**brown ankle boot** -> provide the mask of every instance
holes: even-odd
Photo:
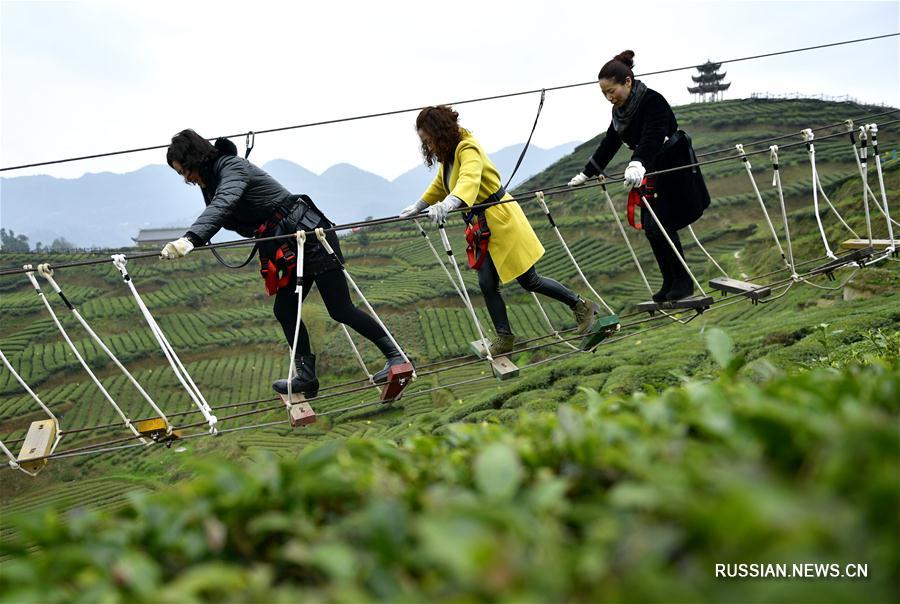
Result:
[[[501,356],[508,354],[513,350],[515,340],[515,336],[512,334],[497,334],[489,348],[489,352],[492,357]]]
[[[577,326],[577,333],[584,334],[588,332],[593,324],[595,318],[599,312],[599,306],[591,300],[580,298],[573,310],[574,316]]]

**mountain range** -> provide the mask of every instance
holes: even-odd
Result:
[[[0,226],[27,236],[32,247],[38,242],[48,244],[55,239],[64,238],[79,247],[120,247],[133,245],[132,239],[142,228],[188,227],[203,208],[199,190],[185,186],[166,165],[150,165],[129,173],[89,173],[75,179],[63,179],[40,175],[0,179]],[[276,159],[261,166],[289,190],[309,194],[334,222],[341,223],[392,215],[418,198],[432,180],[434,172],[421,165],[408,171],[391,181],[349,164],[337,164],[318,174],[288,160]],[[513,181],[513,186],[540,172],[572,151],[579,143],[571,142],[548,149],[531,146]],[[524,145],[516,144],[490,154],[504,178],[510,173]],[[236,239],[235,233],[223,232],[213,240]]]

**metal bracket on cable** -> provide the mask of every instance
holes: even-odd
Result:
[[[250,154],[253,149],[255,145],[255,134],[253,131],[249,131],[246,135],[245,144],[245,153],[244,158],[248,159]]]

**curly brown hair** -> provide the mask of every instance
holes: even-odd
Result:
[[[172,162],[177,161],[187,170],[202,169],[220,155],[220,150],[212,145],[209,141],[201,136],[191,129],[186,129],[173,136],[171,143],[167,150],[167,162],[170,167],[174,167]]]
[[[432,106],[422,109],[416,120],[416,131],[424,131],[429,139],[428,143],[423,139],[421,149],[425,163],[428,167],[432,167],[436,162],[443,163],[452,159],[465,131],[459,126],[458,121],[459,114],[449,106]]]

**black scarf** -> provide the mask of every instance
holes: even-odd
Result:
[[[612,119],[614,128],[619,135],[621,137],[630,124],[637,110],[644,95],[648,89],[644,83],[638,80],[634,80],[630,96],[622,107],[614,107],[612,113]]]

